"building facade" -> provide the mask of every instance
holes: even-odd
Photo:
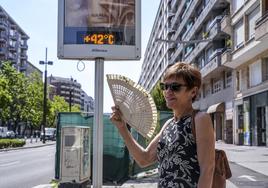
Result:
[[[80,109],[82,108],[81,101],[82,103],[81,96],[81,92],[82,92],[81,88],[81,84],[72,78],[65,78],[53,76],[52,75],[47,78],[48,84],[52,86],[51,88],[53,94],[49,94],[49,97],[52,98],[54,97],[51,95],[58,95],[63,97],[68,104],[72,106],[75,104],[79,105]]]
[[[28,55],[27,57],[27,52],[28,48],[27,41],[29,37],[22,29],[12,18],[0,5],[0,62],[3,61],[10,61],[17,70],[21,72],[24,72],[27,65]]]
[[[229,59],[222,64],[229,67],[231,67],[234,71],[234,123],[234,143],[241,145],[268,146],[268,44],[268,0],[253,0],[243,1],[239,1],[232,1],[231,8],[231,20],[233,39],[233,44],[232,51],[228,52]]]
[[[148,91],[152,90],[167,68],[169,66],[179,61],[184,61],[193,64],[199,68],[202,74],[203,82],[200,96],[197,102],[193,105],[202,111],[206,111],[211,114],[216,135],[216,140],[224,140],[228,143],[233,143],[233,117],[231,111],[233,107],[233,92],[232,69],[222,65],[223,58],[225,51],[229,50],[228,41],[231,41],[231,26],[227,19],[230,12],[230,2],[226,0],[172,0],[168,1],[161,1],[148,45],[146,51],[142,68],[142,72],[139,81]],[[157,42],[157,39],[169,40],[171,42]],[[205,42],[188,42],[196,40],[204,40],[209,39]],[[186,41],[184,44],[178,41]]]
[[[81,111],[84,112],[89,113],[93,113],[94,111],[94,99],[90,96],[88,96],[86,92],[82,90],[81,95]]]

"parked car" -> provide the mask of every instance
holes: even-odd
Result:
[[[9,138],[15,138],[16,135],[14,131],[10,130],[8,132],[7,130],[6,137]]]

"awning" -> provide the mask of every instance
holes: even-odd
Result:
[[[208,110],[207,108],[207,113],[223,112],[224,112],[225,109],[224,102],[220,102],[222,103],[219,103],[209,106]]]

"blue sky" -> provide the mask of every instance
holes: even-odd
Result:
[[[88,95],[94,97],[94,61],[85,61],[85,70],[81,72],[77,70],[77,61],[65,60],[58,60],[57,55],[57,0],[0,0],[0,4],[16,22],[27,34],[30,38],[28,41],[28,60],[42,71],[44,71],[44,66],[39,65],[39,60],[45,60],[45,48],[48,47],[48,60],[54,62],[53,66],[48,66],[48,75],[52,74],[52,75],[64,77],[72,77],[82,84],[82,89],[86,91]],[[109,61],[105,62],[104,67],[104,74],[121,74],[126,76],[137,82],[140,74],[143,57],[151,31],[158,8],[160,0],[142,0],[142,59],[139,61],[117,61],[119,62]],[[112,98],[105,78],[104,80],[104,112],[111,112],[110,108],[113,104]]]

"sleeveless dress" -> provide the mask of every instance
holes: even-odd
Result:
[[[181,118],[179,121],[175,122],[174,117],[170,122],[163,131],[157,146],[157,157],[159,165],[158,167],[159,173],[159,183],[158,187],[163,188],[188,188],[197,187],[199,177],[200,173],[200,169],[197,158],[197,152],[196,143],[192,132],[191,123],[192,117],[189,115]]]

